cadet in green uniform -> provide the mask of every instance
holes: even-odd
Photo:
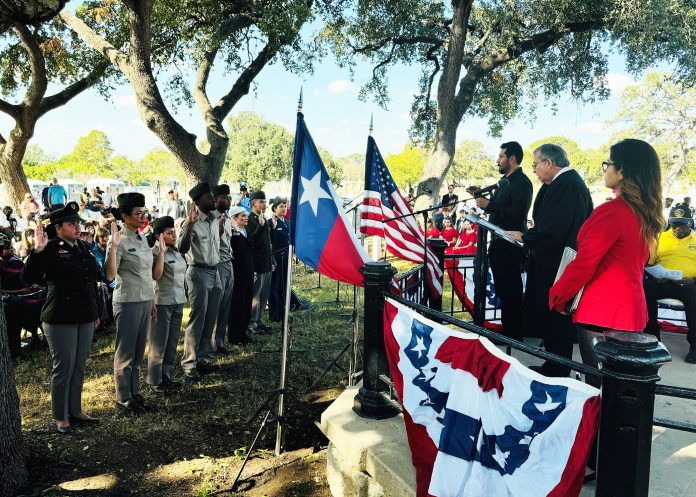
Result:
[[[184,354],[181,364],[186,379],[192,381],[200,381],[200,373],[209,373],[217,368],[207,362],[207,357],[212,351],[212,334],[217,321],[222,288],[217,266],[220,260],[220,224],[213,215],[215,204],[210,186],[206,183],[200,183],[188,192],[195,205],[191,204],[188,217],[182,224],[177,243],[180,253],[185,254],[189,266],[187,270],[186,279],[191,308],[188,325],[185,331]]]
[[[22,278],[28,283],[47,285],[48,291],[46,302],[42,310],[41,319],[52,357],[51,397],[52,412],[58,431],[65,434],[71,431],[71,423],[98,421],[82,411],[81,398],[86,361],[90,351],[94,329],[98,322],[97,297],[97,285],[98,271],[96,261],[88,245],[79,239],[80,229],[79,205],[72,201],[63,208],[50,213],[50,222],[54,227],[57,236],[50,241],[41,224],[37,224],[35,236],[35,247],[28,256]]]
[[[149,334],[148,376],[147,381],[157,392],[165,392],[180,387],[180,383],[172,381],[172,373],[183,315],[183,309],[186,299],[184,284],[187,265],[185,260],[176,247],[176,232],[174,228],[174,219],[168,215],[154,220],[151,224],[158,241],[152,250],[154,260],[152,275],[156,282],[155,293],[155,301],[157,308],[157,314]]]
[[[123,220],[123,230],[119,232],[114,221],[111,226],[111,238],[107,251],[105,269],[107,280],[115,279],[115,289],[113,295],[113,307],[116,324],[116,347],[114,361],[114,372],[117,408],[126,414],[142,414],[147,408],[140,391],[139,375],[151,316],[155,317],[157,309],[153,302],[152,253],[147,241],[138,231],[144,224],[146,213],[144,196],[139,193],[123,193],[117,197],[119,208],[112,211],[117,220]]]

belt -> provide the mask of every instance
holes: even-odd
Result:
[[[195,263],[191,266],[198,268],[212,270],[217,270],[217,267],[200,263]]]

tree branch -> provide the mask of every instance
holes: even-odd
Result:
[[[233,33],[239,30],[252,25],[253,21],[246,16],[237,15],[228,19],[221,24],[211,38],[210,43],[201,60],[193,90],[193,96],[207,123],[211,119],[215,119],[212,106],[208,97],[206,89],[209,76],[216,57],[223,42]]]
[[[12,104],[0,98],[0,111],[8,115],[16,120],[19,118],[21,110],[20,105]]]
[[[386,38],[375,44],[371,44],[363,46],[358,46],[350,45],[354,53],[361,53],[380,50],[390,43],[394,45],[402,45],[419,44],[421,43],[439,46],[444,46],[444,40],[435,37],[423,36],[416,36],[414,37],[400,37]]]
[[[45,93],[47,86],[47,82],[44,56],[34,34],[25,26],[16,22],[13,29],[20,39],[23,44],[29,60],[32,78],[24,99],[22,104],[24,107],[33,108],[38,104]]]
[[[46,113],[56,108],[65,104],[73,98],[98,82],[102,77],[111,65],[110,61],[103,60],[95,66],[91,72],[84,77],[68,86],[61,91],[53,95],[43,98],[39,105],[38,117],[42,116]]]
[[[248,67],[242,73],[236,81],[228,93],[219,100],[214,106],[213,111],[216,118],[221,121],[231,110],[242,97],[248,93],[252,81],[264,67],[275,55],[280,48],[281,44],[274,40],[269,40],[268,42]]]
[[[65,9],[60,12],[60,16],[67,25],[80,36],[80,38],[122,71],[126,73],[128,66],[127,56],[103,38],[81,20]]]

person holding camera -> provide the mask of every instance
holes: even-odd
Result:
[[[70,433],[72,423],[94,423],[98,420],[83,412],[81,402],[86,360],[90,352],[94,328],[99,325],[97,299],[97,265],[89,246],[79,239],[81,227],[78,204],[70,201],[65,207],[51,212],[49,220],[57,236],[50,240],[41,223],[37,224],[35,246],[27,259],[23,274],[24,282],[47,286],[48,292],[41,314],[42,327],[49,345],[52,359],[51,400],[53,418],[59,433]]]
[[[240,185],[240,189],[239,193],[232,197],[231,204],[233,206],[242,206],[247,211],[247,215],[251,213],[251,203],[248,191],[248,187],[246,183],[242,182]]]

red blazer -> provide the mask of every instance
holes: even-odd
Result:
[[[640,222],[623,198],[619,197],[596,208],[578,232],[578,251],[576,259],[568,265],[565,272],[549,293],[549,307],[560,312],[585,284],[585,289],[573,319],[574,322],[627,331],[643,331],[648,318],[643,288],[643,273],[650,251],[640,235]]]

